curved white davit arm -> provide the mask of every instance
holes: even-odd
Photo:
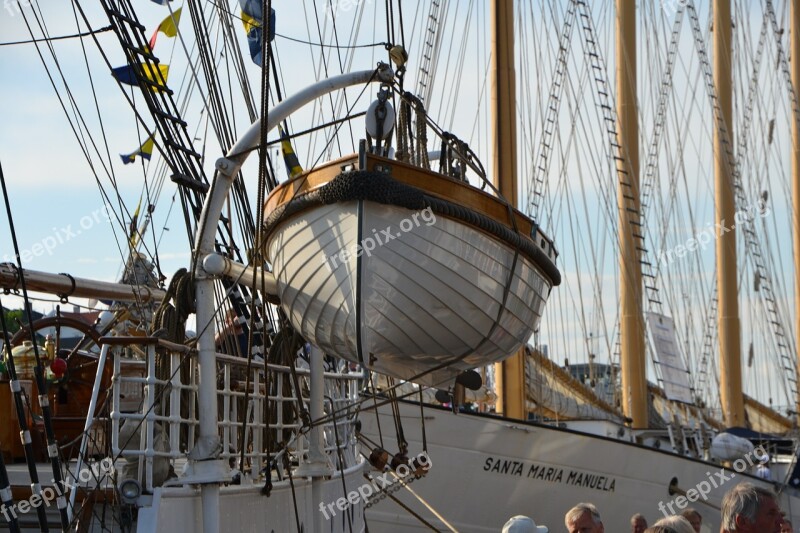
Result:
[[[208,253],[213,252],[214,238],[223,205],[235,176],[253,149],[258,147],[261,130],[261,118],[251,125],[224,157],[216,161],[216,172],[204,204],[195,242],[196,250],[205,253],[200,256],[200,260]],[[369,83],[389,83],[395,74],[387,64],[380,64],[377,69],[344,74],[323,80],[307,88],[284,100],[269,111],[266,132],[270,131],[293,113],[314,100],[327,94],[347,87]]]
[[[243,134],[227,155],[216,162],[216,172],[204,203],[195,239],[195,258],[194,273],[196,281],[196,298],[197,302],[196,319],[199,334],[197,344],[200,387],[198,391],[199,433],[198,443],[203,444],[202,448],[196,448],[192,465],[198,477],[209,480],[201,486],[203,532],[216,533],[220,530],[219,497],[219,484],[231,478],[224,473],[227,468],[223,461],[216,460],[219,443],[217,420],[216,361],[214,314],[214,276],[203,268],[206,256],[214,253],[215,237],[222,210],[234,179],[242,165],[252,150],[259,145],[261,130],[260,118]],[[377,69],[344,74],[321,81],[285,100],[269,111],[266,131],[269,132],[292,113],[319,97],[346,87],[375,82],[389,83],[395,75],[388,65],[380,64]]]
[[[314,100],[329,93],[346,87],[376,82],[383,83],[388,83],[393,79],[394,73],[388,65],[380,64],[377,69],[356,72],[344,74],[323,80],[295,94],[281,102],[269,111],[266,132],[270,131],[293,113]],[[261,120],[259,119],[243,134],[226,156],[230,159],[236,158],[240,155],[244,155],[241,162],[246,158],[248,153],[258,146],[259,137],[261,128]]]

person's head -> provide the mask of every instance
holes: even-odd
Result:
[[[642,514],[638,513],[632,516],[630,521],[632,533],[643,533],[648,526],[647,522],[645,518]]]
[[[684,517],[690,524],[693,528],[696,533],[700,533],[701,528],[702,524],[702,516],[693,508],[690,507],[682,511],[680,515]]]
[[[723,496],[721,511],[722,529],[730,533],[780,533],[783,519],[774,493],[769,490],[756,486],[750,483],[739,483]]]
[[[785,518],[784,518],[782,523],[781,526],[780,533],[793,533],[793,528],[791,522]]]
[[[567,512],[565,516],[565,524],[569,533],[604,533],[604,527],[599,513],[596,507],[590,503],[579,503]]]
[[[502,533],[548,533],[548,528],[544,526],[537,526],[531,518],[521,515],[517,515],[508,520],[502,528]]]
[[[645,533],[694,533],[694,530],[688,520],[682,516],[674,515],[663,518],[658,521],[651,527],[645,530]]]

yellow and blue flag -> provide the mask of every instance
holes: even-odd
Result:
[[[241,9],[241,17],[247,36],[249,48],[252,60],[258,65],[261,65],[263,60],[262,56],[263,36],[262,24],[263,20],[262,0],[239,0]],[[268,41],[273,41],[275,34],[275,10],[271,8],[269,20],[269,28]]]
[[[281,138],[281,145],[282,153],[287,172],[290,178],[294,178],[302,173],[303,169],[300,164],[297,156],[294,151],[288,135],[279,124],[279,131]]]
[[[158,85],[152,88],[157,91],[161,88],[166,87],[166,83],[169,71],[169,65],[165,64],[152,65],[148,64],[141,65],[140,74],[143,77]],[[135,86],[139,86],[139,74],[135,68],[129,65],[112,69],[113,76],[121,83]]]
[[[159,25],[154,32],[149,42],[150,50],[154,49],[159,31],[169,37],[175,37],[178,32],[178,26],[180,19],[182,8],[179,8],[166,17]]]
[[[141,199],[141,195],[133,216],[131,221],[129,225],[129,244],[131,248],[135,248],[138,238],[139,233],[138,230],[138,219],[140,211],[142,197]]]
[[[154,147],[154,137],[152,134],[137,150],[129,154],[119,154],[124,164],[134,163],[137,155],[147,160],[150,160]]]

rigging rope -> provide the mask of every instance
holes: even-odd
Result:
[[[94,30],[68,35],[52,37],[48,37],[40,39],[33,39],[20,41],[6,42],[0,43],[0,46],[5,46],[25,44],[31,44],[43,42],[48,42],[73,38],[78,38],[105,32],[113,30],[113,29],[110,25]]]
[[[47,452],[51,465],[54,483],[58,486],[62,480],[62,467],[52,419],[52,410],[49,403],[48,386],[44,376],[43,366],[34,332],[31,331],[32,346],[35,360],[34,373],[35,380],[39,393],[38,398],[44,426],[47,443]],[[0,163],[0,185],[4,199],[7,220],[16,260],[17,269],[28,322],[31,328],[33,323],[32,308],[28,299],[27,287],[20,257],[20,251],[17,239],[4,172]],[[31,466],[33,458],[30,433],[26,427],[26,417],[17,404],[18,416],[18,424],[20,425],[22,442],[29,460],[29,474],[32,482],[31,489],[33,494],[41,496],[42,489],[38,481],[38,475],[35,465]],[[58,499],[58,505],[62,531],[68,531],[69,523],[66,501],[61,495]],[[10,364],[9,369],[13,382],[11,391],[18,395],[21,390],[16,377],[9,343],[5,342]],[[38,506],[37,511],[40,525],[43,531],[47,531],[47,520],[43,506]],[[4,338],[7,339],[6,332],[5,319],[0,305],[0,318],[3,322]],[[15,398],[15,402],[19,402],[19,398]]]

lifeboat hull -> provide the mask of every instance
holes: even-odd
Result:
[[[361,199],[313,207],[290,216],[271,231],[268,241],[268,255],[276,280],[281,306],[296,330],[306,339],[328,353],[362,364],[373,371],[434,386],[446,384],[462,371],[502,360],[517,351],[529,338],[537,326],[553,282],[529,257],[474,226],[427,210],[413,210]]]

